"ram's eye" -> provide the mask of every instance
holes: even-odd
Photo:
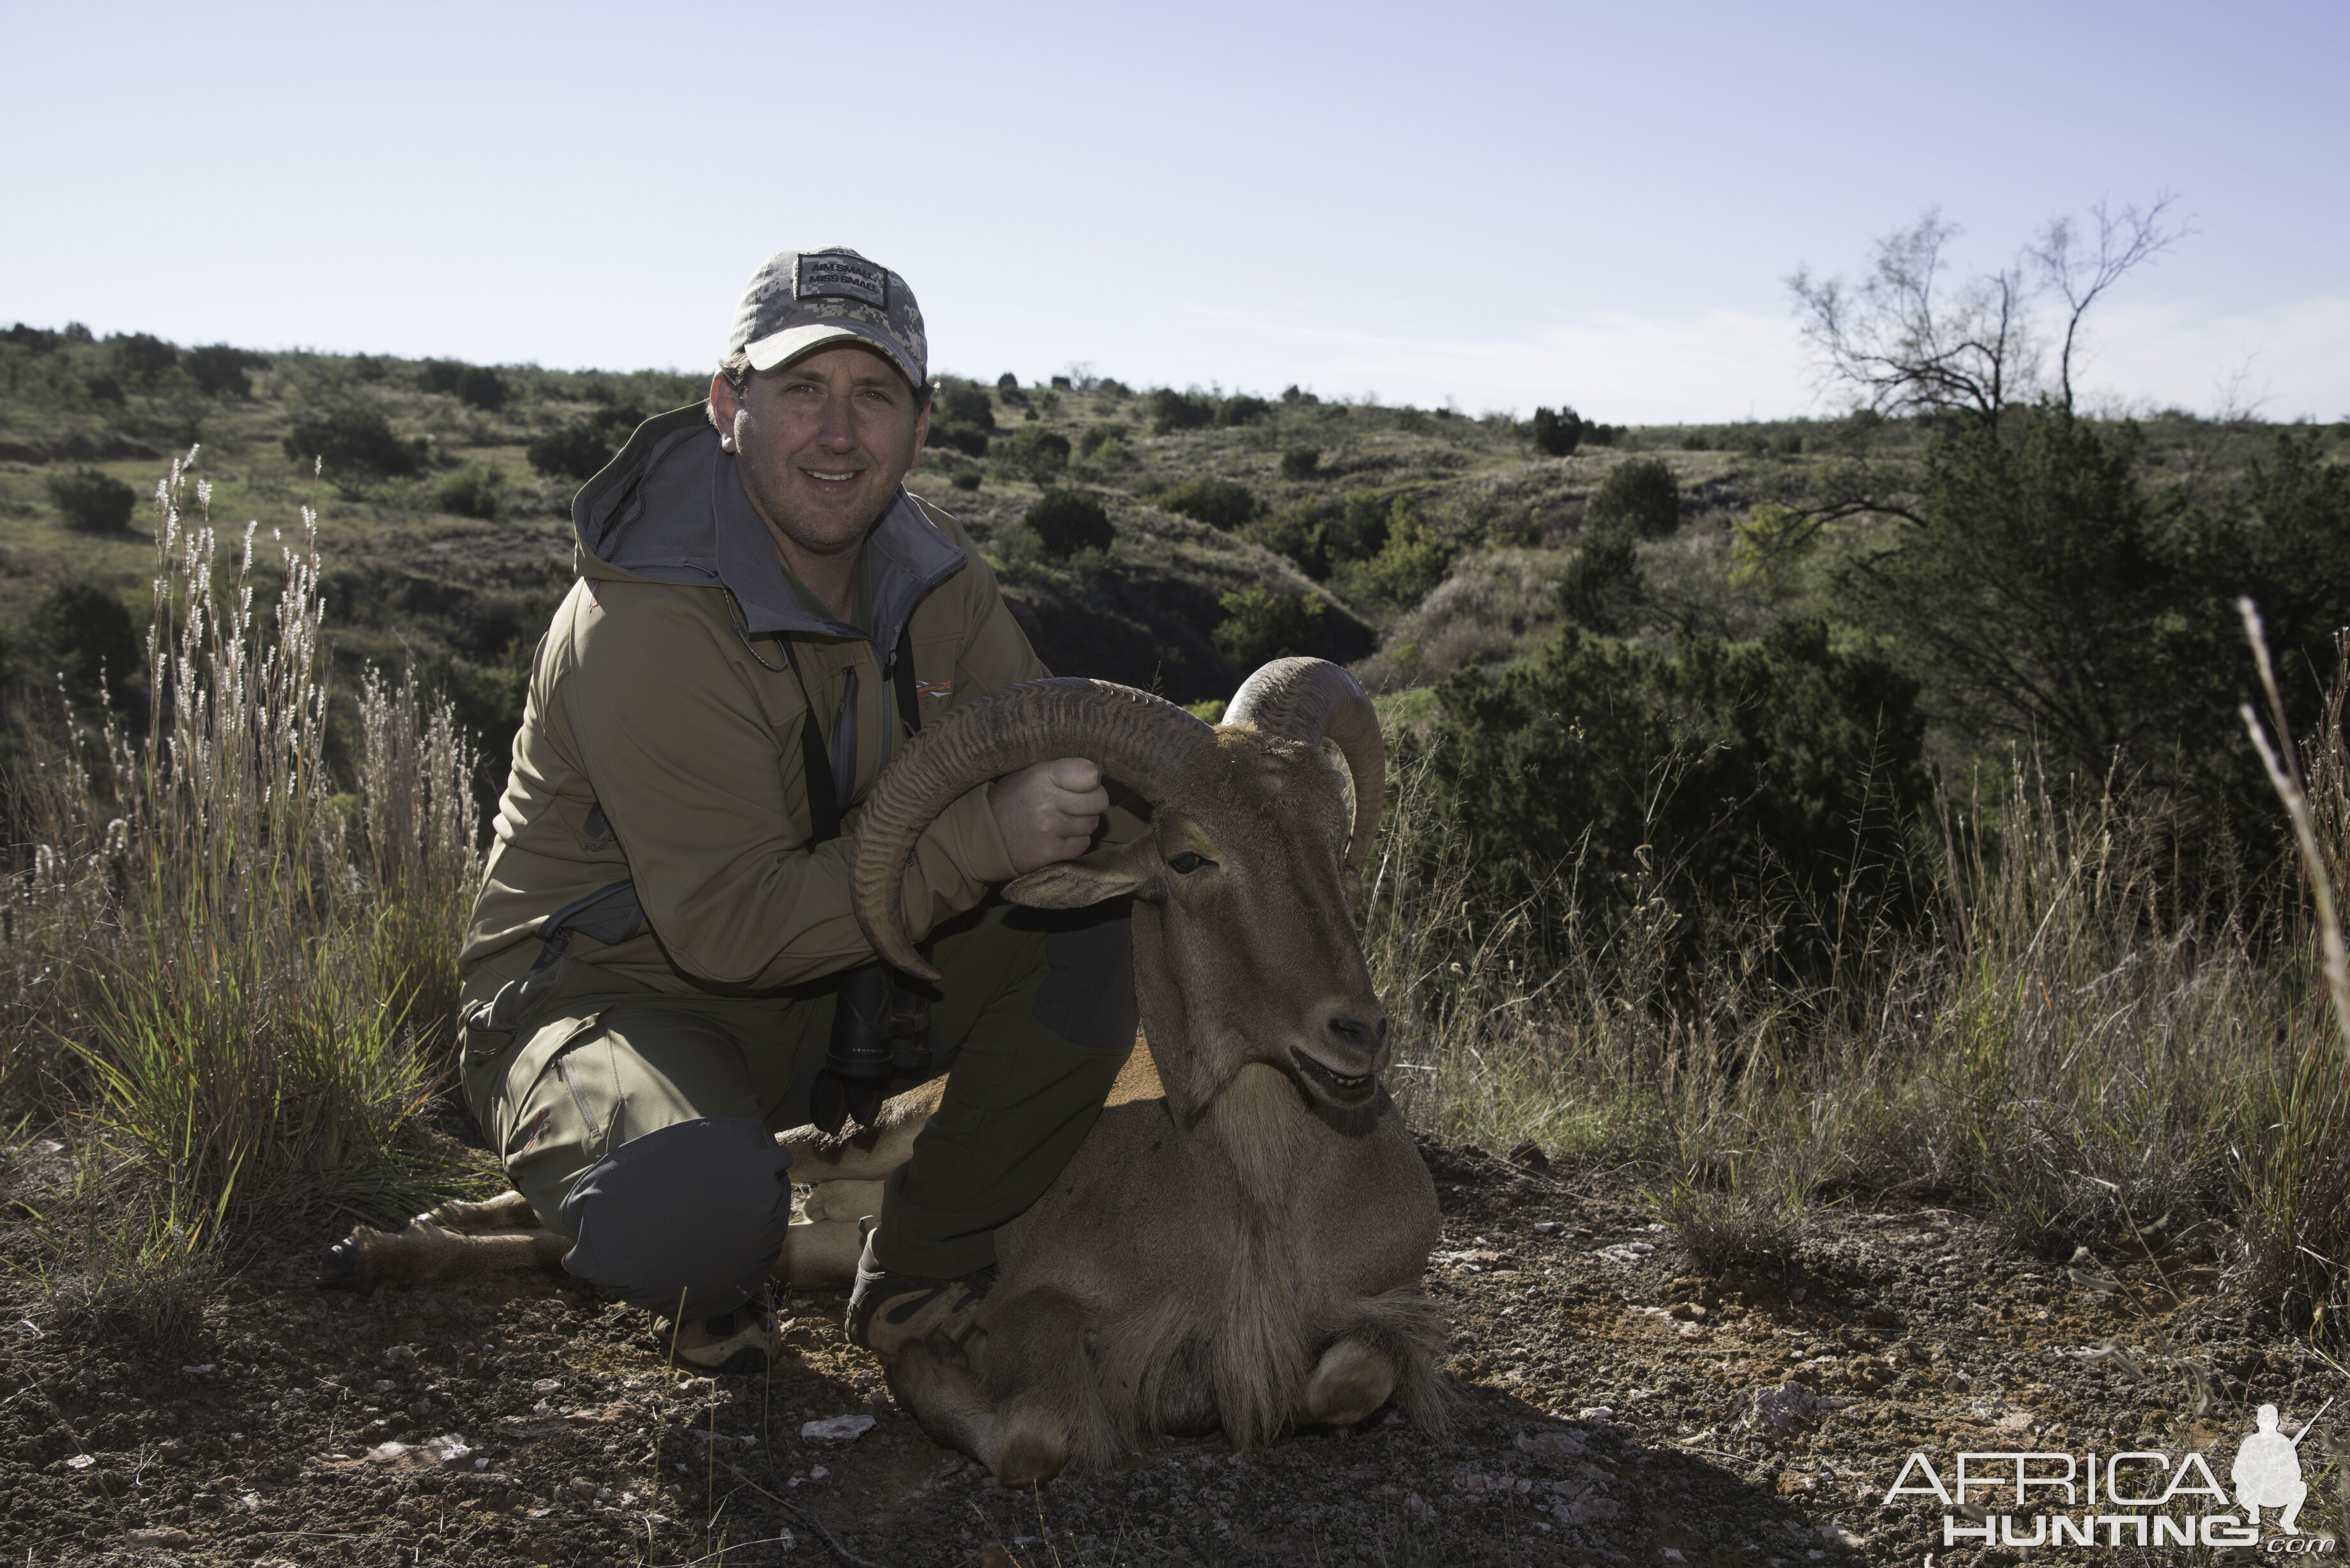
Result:
[[[1213,866],[1213,862],[1196,853],[1187,851],[1171,857],[1167,864],[1178,873],[1188,874],[1205,866]]]

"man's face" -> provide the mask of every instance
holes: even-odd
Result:
[[[877,352],[843,345],[820,350],[774,370],[754,373],[739,398],[722,378],[713,378],[710,395],[724,446],[738,454],[740,477],[751,500],[786,549],[822,558],[855,550],[892,499],[905,474],[918,463],[929,414],[897,368]]]

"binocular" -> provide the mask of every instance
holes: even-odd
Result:
[[[849,1123],[868,1127],[874,1123],[893,1078],[919,1078],[929,1075],[931,1059],[928,1000],[901,983],[889,964],[876,962],[847,971],[841,978],[825,1064],[811,1087],[810,1120],[830,1137]]]

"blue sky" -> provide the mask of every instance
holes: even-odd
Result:
[[[2000,265],[2049,217],[2173,192],[2198,232],[2123,286],[2095,317],[2089,388],[2122,405],[2253,403],[2269,417],[2350,418],[2349,5],[1869,5],[958,6],[39,6],[10,0],[0,317],[232,342],[578,366],[707,368],[743,278],[774,248],[847,243],[907,275],[925,306],[937,369],[1039,378],[1081,361],[1132,383],[1310,389],[1480,410],[1570,402],[1589,417],[1628,422],[1821,412],[1784,288],[1795,267],[1856,274],[1871,242],[1934,206],[1965,228],[1961,263]]]

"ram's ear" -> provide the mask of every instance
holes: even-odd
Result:
[[[1082,908],[1134,892],[1144,885],[1159,863],[1157,846],[1148,835],[1125,846],[1095,851],[1076,859],[1051,864],[1014,880],[1003,888],[1003,897],[1012,903],[1032,908],[1060,909]]]

